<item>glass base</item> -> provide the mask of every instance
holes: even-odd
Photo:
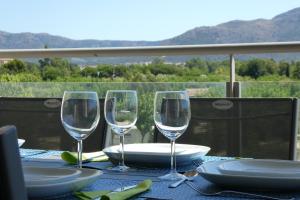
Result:
[[[123,172],[128,171],[130,168],[128,166],[124,165],[118,165],[118,166],[111,168],[111,170]]]
[[[171,172],[171,173],[158,177],[159,179],[163,180],[172,181],[181,180],[186,178],[185,176],[176,172]]]

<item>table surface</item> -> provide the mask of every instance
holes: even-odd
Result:
[[[125,186],[136,184],[146,179],[150,179],[154,182],[150,190],[140,195],[137,199],[145,199],[145,197],[159,198],[163,199],[184,200],[188,199],[192,200],[197,199],[211,199],[216,200],[220,199],[224,200],[235,199],[233,200],[244,199],[250,199],[246,196],[215,196],[211,197],[200,195],[186,184],[183,184],[176,188],[168,188],[168,185],[172,182],[166,181],[161,181],[158,177],[169,172],[169,168],[133,168],[129,171],[124,173],[113,171],[109,169],[112,165],[110,162],[91,162],[83,165],[87,167],[93,167],[102,170],[103,174],[98,180],[89,186],[83,189],[84,191],[103,190],[111,190]],[[60,158],[61,151],[32,150],[30,149],[20,149],[23,164],[27,164],[39,166],[50,166],[57,167],[66,166],[67,164],[59,158]],[[295,197],[296,199],[300,199],[300,192],[281,193],[277,191],[277,193],[265,193],[263,194],[279,197]],[[193,181],[193,183],[204,188],[214,185],[204,179],[200,176],[197,176]],[[71,200],[78,199],[70,194],[67,194],[62,196],[52,197],[50,198],[59,200],[64,199]],[[223,159],[230,159],[230,158],[206,156],[202,157],[204,162]],[[181,172],[196,168],[196,164],[192,164],[189,166],[181,167],[177,170]]]

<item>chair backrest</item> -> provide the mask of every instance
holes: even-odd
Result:
[[[212,147],[209,155],[249,157],[256,158],[283,159],[295,159],[295,155],[297,124],[298,100],[293,98],[191,98],[191,111],[192,117],[187,131],[178,139],[178,143],[195,144],[208,146]],[[167,142],[166,138],[155,129],[155,142]]]
[[[61,99],[57,98],[16,98],[2,97],[0,100],[0,125],[13,124],[17,127],[19,138],[22,138],[26,140],[23,147],[27,148],[44,149],[71,150],[76,151],[76,142],[63,128],[60,117]],[[93,151],[100,150],[104,147],[106,128],[106,124],[103,111],[104,103],[104,99],[99,99],[100,103],[100,120],[96,129],[88,138],[84,140],[84,151]]]
[[[0,156],[1,160],[0,171],[0,199],[18,200],[22,200],[27,199],[27,194],[25,186],[23,173],[17,140],[17,132],[15,126],[5,126],[0,129]]]

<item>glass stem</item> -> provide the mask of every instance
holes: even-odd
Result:
[[[82,168],[82,140],[78,140],[77,151],[77,158],[78,156],[77,162],[77,166],[78,168]]]
[[[124,159],[124,134],[120,135],[120,141],[121,155],[121,159],[119,163],[120,166],[125,166]]]
[[[175,140],[171,140],[171,173],[177,173],[176,170],[176,162],[175,147]]]

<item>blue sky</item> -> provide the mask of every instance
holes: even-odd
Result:
[[[106,39],[119,40],[159,40],[173,37],[195,27],[216,25],[220,23],[235,19],[248,20],[259,18],[263,18],[270,19],[276,15],[286,11],[300,6],[300,0],[191,0],[1,0],[0,9],[0,30],[14,33],[23,32],[28,32],[39,33],[44,32],[76,39],[97,39],[102,40]]]

